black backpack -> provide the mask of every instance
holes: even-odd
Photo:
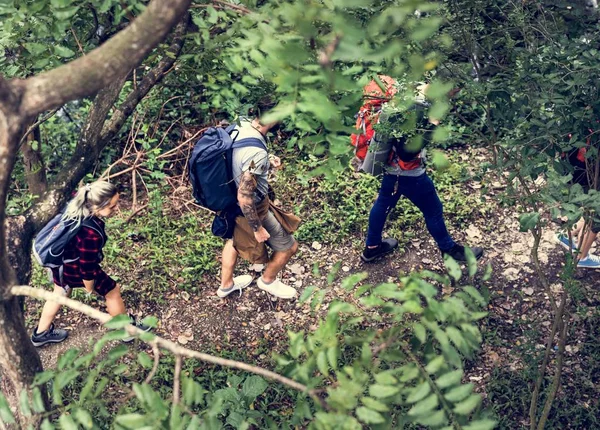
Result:
[[[227,210],[237,205],[237,188],[232,172],[232,157],[233,149],[244,147],[256,147],[266,149],[265,145],[259,138],[246,138],[238,140],[231,135],[236,132],[234,123],[226,128],[218,127],[212,127],[205,131],[194,147],[189,162],[189,174],[195,200],[200,205],[216,212]]]
[[[409,116],[413,115],[416,117],[410,118],[418,129],[418,133],[422,136],[419,147],[410,147],[407,145],[409,141],[406,137],[392,138],[391,142],[397,156],[404,162],[409,162],[415,159],[420,155],[421,151],[426,145],[432,141],[432,136],[435,126],[429,122],[426,114],[430,104],[424,102],[417,102],[404,113],[395,115],[389,118],[390,122],[396,121],[402,123],[408,120]]]

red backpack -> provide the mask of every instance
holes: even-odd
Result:
[[[380,74],[379,78],[386,88],[385,93],[377,82],[373,80],[363,88],[365,102],[356,116],[357,120],[355,126],[359,133],[351,135],[351,143],[355,148],[355,156],[362,161],[364,160],[371,142],[375,133],[373,127],[378,121],[381,111],[382,105],[392,99],[397,90],[394,86],[396,82],[393,78]]]

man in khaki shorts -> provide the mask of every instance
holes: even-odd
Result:
[[[235,291],[240,291],[250,285],[253,279],[251,275],[242,275],[234,278],[233,274],[238,255],[252,263],[266,263],[266,268],[257,282],[259,288],[278,298],[289,299],[295,298],[297,294],[296,290],[277,279],[278,274],[297,251],[298,245],[292,234],[298,227],[300,220],[294,215],[282,211],[269,201],[267,178],[270,164],[267,150],[266,135],[275,124],[264,125],[257,119],[242,119],[233,134],[235,139],[256,138],[265,144],[264,148],[250,146],[233,149],[232,159],[232,172],[238,188],[238,202],[244,217],[237,217],[232,240],[226,242],[222,255],[221,285],[217,292],[218,297],[224,298]],[[270,259],[265,244],[273,250]]]

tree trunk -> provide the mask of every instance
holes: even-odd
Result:
[[[27,135],[21,147],[23,158],[25,172],[25,176],[30,194],[36,196],[36,200],[45,193],[47,186],[47,180],[44,162],[41,152],[40,130],[37,126],[32,132]]]
[[[10,387],[17,396],[23,389],[30,390],[35,374],[43,369],[40,359],[28,336],[18,298],[13,297],[10,290],[18,278],[29,281],[31,269],[30,245],[33,236],[65,200],[67,194],[78,180],[74,171],[56,183],[25,216],[14,217],[5,223],[7,198],[11,176],[16,160],[20,140],[33,118],[42,112],[56,108],[71,100],[89,96],[109,85],[114,92],[114,82],[138,65],[153,48],[163,40],[173,26],[186,12],[191,0],[152,0],[144,12],[126,29],[89,54],[61,67],[24,80],[15,79],[9,82],[0,75],[0,367],[8,381],[2,380],[2,386]],[[23,417],[17,407],[15,415],[21,425],[36,424],[35,419]],[[79,152],[81,164],[89,165],[90,152]],[[96,154],[100,151],[86,143],[82,146]],[[100,131],[94,129],[94,134],[100,135],[106,114],[100,122]],[[19,268],[17,276],[11,266]],[[85,171],[77,170],[77,174],[85,175]],[[12,243],[7,247],[8,237]],[[12,253],[9,259],[8,250]]]

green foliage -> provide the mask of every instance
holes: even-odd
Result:
[[[361,275],[352,275],[342,285],[362,307],[338,300],[330,304],[327,317],[312,334],[289,332],[290,346],[287,353],[278,357],[277,361],[287,374],[311,387],[324,388],[325,398],[332,410],[315,414],[314,428],[332,428],[336,425],[360,429],[360,421],[365,425],[385,423],[398,429],[412,422],[435,428],[455,423],[464,424],[473,419],[472,428],[493,428],[493,421],[478,421],[470,415],[480,406],[481,396],[472,393],[473,384],[461,384],[463,373],[463,360],[474,356],[482,340],[476,322],[487,315],[481,309],[487,302],[475,288],[466,286],[451,296],[438,299],[436,284],[450,285],[450,277],[424,272],[403,278],[401,284],[387,283],[370,289],[356,288]],[[368,320],[380,320],[384,328],[371,329]],[[322,301],[325,296],[318,296],[318,290],[311,289],[313,300]],[[302,297],[306,302],[311,294]]]
[[[449,276],[424,272],[403,278],[400,284],[387,283],[372,287],[368,293],[358,287],[364,277],[358,274],[341,281],[350,301],[336,300],[329,305],[327,316],[312,334],[289,332],[289,350],[275,359],[281,370],[288,376],[308,386],[329,405],[328,410],[308,396],[257,376],[204,365],[191,360],[185,364],[182,373],[180,401],[176,406],[172,401],[173,357],[163,356],[153,378],[146,382],[146,374],[153,365],[152,360],[145,351],[130,351],[126,345],[112,343],[127,336],[122,330],[111,331],[85,351],[71,349],[60,356],[56,368],[37,375],[31,397],[21,395],[21,411],[47,415],[43,428],[117,428],[128,429],[151,428],[283,428],[298,426],[317,429],[378,427],[397,428],[417,424],[431,428],[440,428],[456,422],[473,429],[493,428],[494,422],[487,419],[480,409],[481,396],[473,393],[473,384],[463,384],[464,360],[472,358],[479,349],[482,338],[476,323],[487,314],[481,310],[486,303],[476,289],[466,286],[450,296],[440,297],[436,285],[450,285]],[[43,385],[51,392],[51,406],[47,411],[39,391]],[[11,416],[4,399],[0,396],[0,412],[3,422],[10,422]],[[128,320],[114,319],[107,326],[119,330]],[[106,396],[106,392],[123,393],[123,399]],[[282,406],[273,411],[273,401]]]

